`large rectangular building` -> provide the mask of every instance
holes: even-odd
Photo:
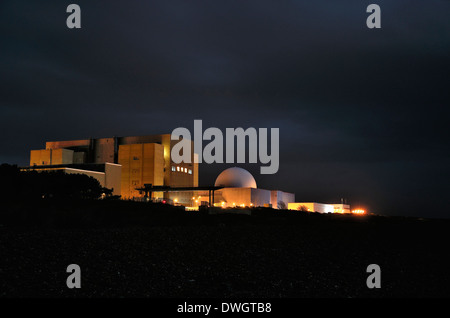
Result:
[[[194,154],[192,153],[191,163],[175,164],[171,159],[171,150],[178,140],[172,141],[170,134],[123,137],[116,137],[62,141],[47,141],[45,149],[30,151],[30,166],[34,167],[47,165],[88,164],[101,164],[110,163],[122,165],[121,184],[121,196],[125,199],[133,199],[142,198],[144,194],[135,189],[145,186],[143,184],[161,185],[173,187],[197,187],[199,174],[198,163],[194,163]],[[187,192],[177,196],[177,200],[181,203],[188,203],[191,199],[192,193]],[[153,193],[154,199],[172,199],[173,194],[169,193]]]

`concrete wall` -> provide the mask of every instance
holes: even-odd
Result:
[[[73,163],[76,164],[81,164],[86,163],[86,153],[84,152],[74,152],[73,157]]]
[[[253,203],[252,202],[252,188],[224,188],[220,190],[218,190],[218,191],[228,207],[239,206],[243,205],[248,206]]]
[[[65,149],[52,149],[51,152],[51,159],[52,157],[51,163],[52,165],[65,164],[72,164],[73,162],[73,155],[74,151],[73,150]]]
[[[121,177],[122,171],[122,166],[118,164],[105,163],[105,187],[109,189],[113,189],[113,195],[121,195],[121,183],[122,181]]]
[[[88,148],[90,144],[90,140],[88,139],[82,139],[84,140],[80,140],[60,141],[52,141],[46,142],[46,149],[53,149],[68,148],[81,147]]]
[[[334,211],[334,206],[331,204],[326,204],[311,202],[297,202],[293,203],[289,203],[288,205],[288,209],[291,210],[300,210],[310,212],[331,213],[335,212]]]
[[[334,209],[334,213],[351,213],[350,205],[344,204],[333,204]]]
[[[31,150],[30,153],[30,166],[51,165],[51,150]]]
[[[100,138],[98,139],[94,139],[94,162],[97,163],[115,163],[115,147],[114,138]]]
[[[120,145],[119,148],[119,163],[122,167],[121,182],[121,192],[122,198],[126,199],[136,197],[143,197],[143,194],[136,190],[136,188],[144,187],[144,184],[151,184],[155,186],[159,186],[164,185],[164,150],[162,145],[154,143],[142,144]]]
[[[271,193],[271,197],[270,204],[271,202],[273,208],[283,208],[287,209],[288,207],[288,203],[296,202],[295,201],[295,195],[294,193],[290,193],[277,190],[272,190]]]
[[[102,187],[106,187],[105,177],[105,173],[93,171],[77,169],[69,168],[64,168],[62,169],[65,173],[70,174],[83,174],[94,178],[97,179]]]
[[[34,150],[30,151],[30,166],[50,165],[67,164],[73,164],[73,151],[68,149],[42,149],[40,150]]]
[[[266,204],[270,204],[270,199],[271,191],[269,190],[253,188],[223,188],[223,189],[216,191],[215,199],[215,203],[221,204],[221,200],[225,202],[225,206],[229,207],[245,205],[243,206],[263,206]]]
[[[252,198],[251,198],[253,206],[263,206],[271,203],[271,191],[269,190],[255,188],[251,188],[251,192]]]

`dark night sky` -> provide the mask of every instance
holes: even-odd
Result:
[[[1,143],[0,162],[27,165],[30,149],[42,149],[46,140],[57,140],[167,133],[180,126],[193,129],[193,119],[202,119],[204,127],[280,127],[280,169],[277,175],[259,175],[259,164],[243,166],[254,174],[259,187],[295,192],[297,201],[339,202],[343,196],[355,205],[360,204],[379,214],[442,217],[450,217],[448,124],[450,57],[450,1],[334,1],[205,0],[117,1],[41,1],[1,0],[0,6],[0,110]],[[66,6],[71,3],[79,4],[82,11],[82,29],[72,31],[66,27]],[[371,30],[366,27],[366,7],[371,3],[380,4],[382,11],[382,30]],[[212,184],[219,172],[229,165],[202,165],[200,175],[200,184]]]

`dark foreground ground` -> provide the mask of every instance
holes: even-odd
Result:
[[[111,202],[65,207],[61,204],[51,204],[9,207],[2,215],[0,230],[0,296],[6,297],[255,297],[450,297],[449,221],[383,217],[331,216],[292,212],[254,211],[253,215],[203,215],[166,208]],[[68,289],[66,285],[66,269],[69,264],[77,264],[81,267],[82,289]],[[368,289],[366,285],[366,269],[369,264],[378,264],[381,268],[381,289]]]

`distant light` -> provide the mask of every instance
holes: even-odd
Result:
[[[162,203],[165,204],[166,202],[166,200],[163,200]]]
[[[365,210],[361,209],[354,209],[356,210],[352,210],[353,215],[354,214],[356,214],[360,215],[365,214]]]
[[[174,202],[177,203],[178,201],[177,197],[176,199],[175,197]]]

